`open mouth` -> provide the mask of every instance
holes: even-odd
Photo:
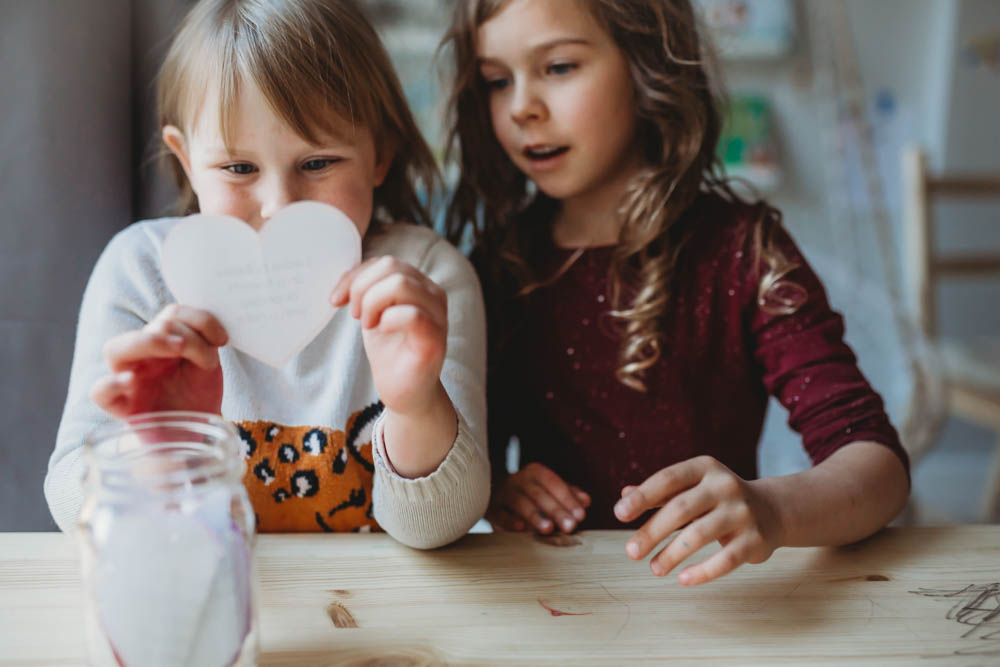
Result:
[[[566,146],[531,146],[524,149],[523,154],[528,158],[532,160],[544,160],[553,158],[563,154],[570,149]]]

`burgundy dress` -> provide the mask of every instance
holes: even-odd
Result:
[[[613,247],[589,248],[560,279],[518,300],[483,281],[490,315],[490,348],[488,394],[490,446],[495,475],[503,469],[506,446],[512,435],[520,439],[521,465],[539,461],[590,494],[593,502],[580,528],[622,528],[612,510],[623,486],[638,484],[663,467],[700,455],[712,455],[746,480],[757,478],[757,450],[769,394],[774,395],[789,412],[789,425],[802,435],[802,443],[815,464],[852,441],[871,440],[892,449],[909,469],[909,462],[879,397],[859,371],[854,353],[843,340],[843,319],[829,307],[823,287],[787,233],[779,227],[774,237],[783,254],[799,266],[786,278],[805,289],[805,302],[791,315],[768,314],[757,305],[760,270],[755,266],[752,241],[758,209],[703,195],[684,217],[692,235],[678,259],[669,306],[663,320],[664,344],[659,362],[645,374],[646,393],[627,388],[614,377],[621,338],[608,327],[607,275]],[[556,248],[541,266],[548,276],[571,256],[572,250]],[[498,316],[497,300],[518,304],[517,317]]]

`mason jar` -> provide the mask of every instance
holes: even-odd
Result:
[[[161,412],[135,416],[94,431],[85,442],[85,497],[78,528],[90,664],[155,667],[179,665],[213,667],[254,665],[257,659],[256,579],[253,566],[254,516],[242,479],[245,465],[234,426],[215,415],[190,412]]]

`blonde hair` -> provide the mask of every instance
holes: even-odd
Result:
[[[175,125],[188,135],[211,93],[218,92],[220,129],[228,141],[242,85],[257,86],[277,114],[306,141],[316,143],[318,135],[332,133],[337,119],[367,128],[373,135],[377,152],[392,151],[394,158],[383,183],[374,191],[375,221],[408,221],[429,225],[433,222],[420,193],[429,201],[440,184],[436,163],[412,116],[386,50],[356,0],[201,0],[187,14],[170,46],[157,81],[158,126]],[[178,206],[180,214],[197,212],[197,202],[178,159],[167,153],[168,167],[182,193]]]
[[[691,231],[678,223],[700,193],[711,192],[731,202],[744,202],[725,178],[715,150],[722,127],[719,95],[711,87],[709,62],[699,37],[695,15],[689,0],[584,0],[589,10],[624,55],[633,84],[644,167],[629,185],[620,203],[621,233],[609,268],[609,313],[622,337],[616,376],[626,386],[645,392],[644,373],[660,359],[662,344],[661,322],[669,301],[675,264]],[[551,244],[548,226],[538,221],[551,221],[559,204],[533,188],[506,155],[492,132],[487,89],[478,72],[475,37],[479,26],[499,11],[507,0],[459,0],[444,44],[451,46],[455,63],[454,82],[450,102],[448,158],[458,162],[462,173],[447,212],[446,227],[450,238],[457,240],[471,229],[493,282],[513,278],[513,292],[520,297],[562,275],[576,255],[552,276],[537,276],[536,261]],[[780,212],[758,200],[759,215],[754,236],[756,260],[765,267],[757,302],[769,312],[793,312],[802,297],[775,299],[770,293],[791,285],[782,279],[795,268],[774,245],[771,235],[780,222]]]

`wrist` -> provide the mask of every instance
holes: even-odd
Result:
[[[781,502],[779,485],[775,484],[776,478],[766,478],[749,481],[748,483],[754,491],[758,505],[757,511],[759,512],[765,536],[775,549],[789,544],[788,538],[791,528],[789,524],[791,518],[785,510],[786,503]]]
[[[391,468],[400,476],[411,479],[426,476],[435,471],[447,456],[457,436],[458,422],[457,414],[443,386],[438,382],[432,397],[421,410],[401,413],[387,407],[383,418],[382,437],[385,457]]]

